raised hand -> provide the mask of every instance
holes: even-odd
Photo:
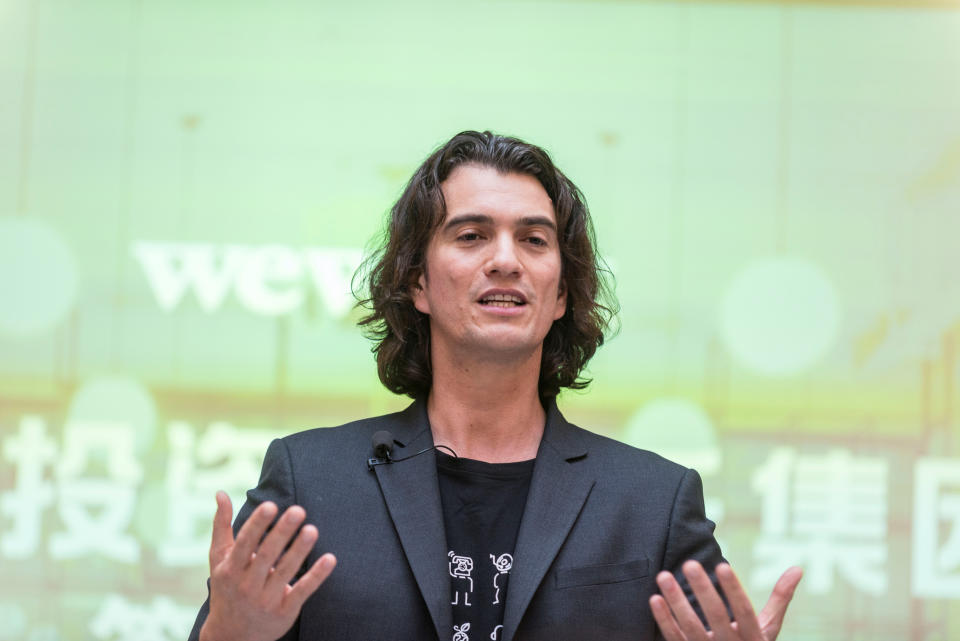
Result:
[[[705,628],[673,574],[662,571],[656,578],[662,594],[650,597],[650,606],[659,627],[667,641],[773,641],[779,634],[786,610],[802,577],[802,569],[792,566],[779,578],[765,607],[757,616],[742,586],[730,566],[725,563],[717,565],[715,572],[720,585],[729,603],[733,616],[731,621],[727,608],[703,567],[697,561],[686,561],[682,570],[709,624],[710,632]]]
[[[286,547],[307,515],[301,506],[290,506],[266,536],[262,537],[278,512],[277,504],[267,501],[257,507],[234,538],[231,526],[232,506],[228,496],[220,490],[216,495],[217,509],[213,524],[213,534],[209,557],[210,569],[210,587],[209,614],[200,632],[200,641],[272,641],[280,637],[292,627],[305,601],[327,578],[336,564],[335,556],[328,553],[323,555],[293,585],[289,585],[312,548],[319,534],[313,525],[305,525],[284,553]]]

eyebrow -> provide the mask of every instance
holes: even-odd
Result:
[[[449,219],[442,228],[446,231],[460,224],[471,223],[490,225],[494,222],[492,216],[481,214],[462,214]],[[557,231],[556,223],[550,218],[545,216],[534,215],[521,217],[518,222],[518,227],[524,227],[541,226],[546,227],[555,232]]]

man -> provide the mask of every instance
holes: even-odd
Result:
[[[420,167],[393,208],[385,247],[371,260],[367,276],[369,314],[361,323],[373,334],[380,378],[389,389],[416,399],[405,412],[297,434],[272,442],[260,478],[230,530],[230,500],[219,492],[210,555],[210,591],[190,638],[205,641],[295,639],[583,640],[588,639],[775,639],[801,572],[791,567],[778,583],[758,618],[713,537],[713,525],[704,515],[699,475],[657,456],[590,433],[567,423],[554,404],[559,389],[586,387],[579,373],[601,343],[614,305],[607,305],[587,209],[579,192],[539,147],[489,133],[463,132],[432,154]],[[435,444],[455,451],[456,457],[426,450]],[[383,446],[370,463],[374,440]]]

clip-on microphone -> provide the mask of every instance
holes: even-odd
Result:
[[[373,434],[372,441],[374,457],[367,460],[368,468],[372,470],[374,466],[394,463],[404,461],[434,449],[444,449],[449,451],[454,458],[459,458],[455,451],[447,445],[435,445],[424,449],[411,455],[398,459],[392,459],[392,453],[394,440],[392,434],[386,430],[381,430]]]

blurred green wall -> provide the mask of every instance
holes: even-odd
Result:
[[[760,606],[779,570],[798,562],[808,571],[783,633],[788,639],[944,639],[960,637],[960,277],[960,4],[953,2],[504,2],[417,3],[12,1],[0,11],[0,640],[183,639],[205,594],[206,553],[216,488],[228,489],[236,503],[256,481],[265,444],[274,436],[393,410],[406,404],[381,388],[350,297],[350,276],[413,169],[434,147],[462,129],[491,129],[542,144],[589,198],[602,252],[615,272],[623,329],[592,360],[590,391],[560,397],[567,417],[584,426],[699,468],[722,544]]]

